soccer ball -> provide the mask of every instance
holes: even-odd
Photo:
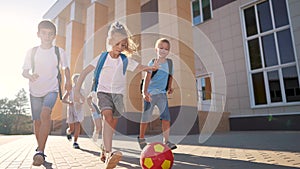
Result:
[[[169,147],[163,144],[158,142],[154,142],[149,144],[142,150],[140,160],[140,164],[143,169],[169,169],[172,167],[174,160],[174,156],[172,152],[169,148]]]

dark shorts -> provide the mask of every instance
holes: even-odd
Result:
[[[103,110],[112,110],[113,114],[113,117],[118,118],[122,116],[120,115],[124,112],[123,95],[121,94],[114,94],[110,93],[98,92],[97,95],[99,101],[98,102],[99,107],[102,113]]]

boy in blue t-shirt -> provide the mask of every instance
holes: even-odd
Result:
[[[145,134],[147,126],[151,119],[154,107],[157,106],[159,110],[160,114],[160,120],[162,121],[163,141],[169,148],[173,150],[177,148],[177,146],[169,141],[170,123],[170,114],[168,106],[167,92],[172,95],[173,91],[173,88],[171,88],[173,77],[172,78],[173,73],[173,68],[168,67],[173,65],[168,63],[172,61],[167,58],[170,48],[170,43],[166,38],[161,38],[156,41],[155,48],[157,54],[157,58],[155,60],[151,60],[148,65],[150,66],[155,63],[159,64],[159,69],[155,72],[150,71],[146,72],[142,93],[144,101],[144,109],[142,115],[140,126],[140,133],[138,139],[139,145],[142,150],[147,144],[145,138]],[[172,70],[170,73],[169,70]]]

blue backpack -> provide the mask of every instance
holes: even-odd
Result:
[[[102,53],[97,63],[97,65],[94,71],[94,75],[92,87],[92,91],[97,91],[98,82],[100,74],[106,59],[108,54],[108,52],[102,52]],[[125,75],[127,68],[128,64],[128,60],[126,56],[127,55],[125,55],[121,53],[120,55],[123,63],[123,74]]]

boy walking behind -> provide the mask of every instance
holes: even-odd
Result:
[[[59,90],[58,73],[59,73],[58,66],[58,62],[63,69],[65,77],[65,88],[67,91],[71,91],[70,75],[70,71],[68,67],[67,57],[63,49],[57,47],[59,54],[59,61],[57,55],[55,51],[56,46],[55,48],[52,44],[55,38],[56,34],[56,27],[51,21],[43,20],[38,25],[38,30],[37,35],[41,41],[41,45],[28,51],[23,66],[23,71],[22,75],[29,80],[29,87],[32,118],[34,125],[34,131],[38,145],[36,152],[33,158],[33,166],[39,166],[43,164],[45,160],[45,156],[44,151],[46,143],[50,129],[51,121],[51,112],[56,102]],[[30,69],[32,71],[30,74]],[[34,51],[34,55],[32,54]]]
[[[155,105],[157,106],[160,112],[160,120],[162,121],[163,141],[170,149],[175,149],[178,147],[169,141],[170,123],[170,114],[168,106],[167,92],[172,95],[173,91],[173,88],[171,88],[172,84],[173,76],[172,78],[173,73],[173,68],[168,68],[174,64],[168,64],[173,61],[167,59],[170,48],[170,43],[166,38],[161,38],[156,41],[155,48],[157,55],[156,59],[152,60],[147,64],[150,66],[154,64],[154,60],[159,64],[159,68],[156,72],[152,71],[146,72],[145,79],[143,86],[142,92],[144,100],[144,112],[143,110],[140,126],[140,133],[138,138],[138,142],[142,150],[147,144],[145,138],[145,134],[147,126],[151,119],[153,111]],[[169,72],[170,69],[172,72]]]

